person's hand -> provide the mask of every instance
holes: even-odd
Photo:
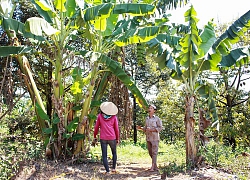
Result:
[[[98,141],[97,138],[94,138],[91,144],[91,146],[95,146],[94,147],[96,146]]]
[[[139,130],[143,130],[143,128],[142,127],[138,125],[137,127],[136,125],[136,129]]]
[[[153,128],[147,127],[146,131],[149,132],[155,132],[155,128]]]
[[[120,140],[116,140],[117,145],[121,144],[120,143]]]

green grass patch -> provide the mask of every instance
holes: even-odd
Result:
[[[136,163],[140,162],[141,163],[149,164],[151,163],[151,159],[148,153],[148,151],[146,147],[146,140],[143,138],[142,140],[140,137],[138,143],[134,144],[131,140],[126,141],[122,141],[118,147],[117,148],[118,158],[118,162],[120,162],[126,164],[132,163]],[[177,142],[174,144],[164,144],[161,140],[159,144],[158,156],[157,161],[159,166],[171,162],[176,162],[177,164],[181,164],[185,163],[185,148],[183,142]],[[91,147],[90,152],[91,155],[93,159],[101,160],[101,149],[100,145],[99,145],[95,147]],[[112,159],[112,154],[110,149],[108,146],[108,157]]]

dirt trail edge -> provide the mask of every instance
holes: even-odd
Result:
[[[28,165],[22,167],[18,175],[12,178],[18,180],[77,180],[86,180],[111,179],[118,180],[122,179],[127,180],[133,179],[142,180],[157,180],[161,179],[161,175],[159,171],[151,172],[149,170],[150,164],[137,163],[129,164],[117,164],[117,173],[112,173],[108,175],[104,174],[104,169],[103,165],[99,162],[91,163],[84,163],[72,165],[62,162],[58,163],[50,161],[46,162],[33,162]],[[175,174],[165,179],[181,180],[185,179],[189,180],[193,179],[202,180],[219,180],[238,179],[235,176],[222,170],[211,167],[205,167],[198,170],[194,170],[183,173]]]

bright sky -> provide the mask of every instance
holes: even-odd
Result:
[[[203,26],[203,25],[207,24],[207,22],[213,18],[214,18],[214,23],[218,25],[218,19],[220,23],[225,23],[230,22],[233,20],[237,19],[248,11],[250,10],[250,0],[190,0],[190,1],[197,13],[197,17],[200,21],[199,20],[199,25]],[[174,21],[172,22],[184,23],[184,14],[186,10],[190,8],[190,4],[189,4],[184,8],[183,8],[176,10],[171,11],[172,16],[170,19]]]

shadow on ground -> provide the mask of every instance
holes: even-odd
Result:
[[[157,180],[161,179],[161,174],[157,171],[151,172],[147,169],[150,168],[150,164],[144,164],[139,162],[130,164],[117,164],[117,173],[112,173],[108,175],[104,174],[105,170],[101,162],[93,162],[73,164],[73,165],[68,162],[61,162],[45,161],[43,162],[34,162],[27,165],[23,166],[19,174],[12,178],[12,180],[16,179],[17,180],[102,180],[100,179],[109,180],[129,180],[133,179],[142,180]],[[220,180],[229,179],[234,179],[233,175],[212,167],[204,167],[197,170],[188,171],[184,173],[174,174],[166,179],[175,180],[184,180],[182,179],[191,180],[191,179],[198,180],[213,180],[222,179]]]

